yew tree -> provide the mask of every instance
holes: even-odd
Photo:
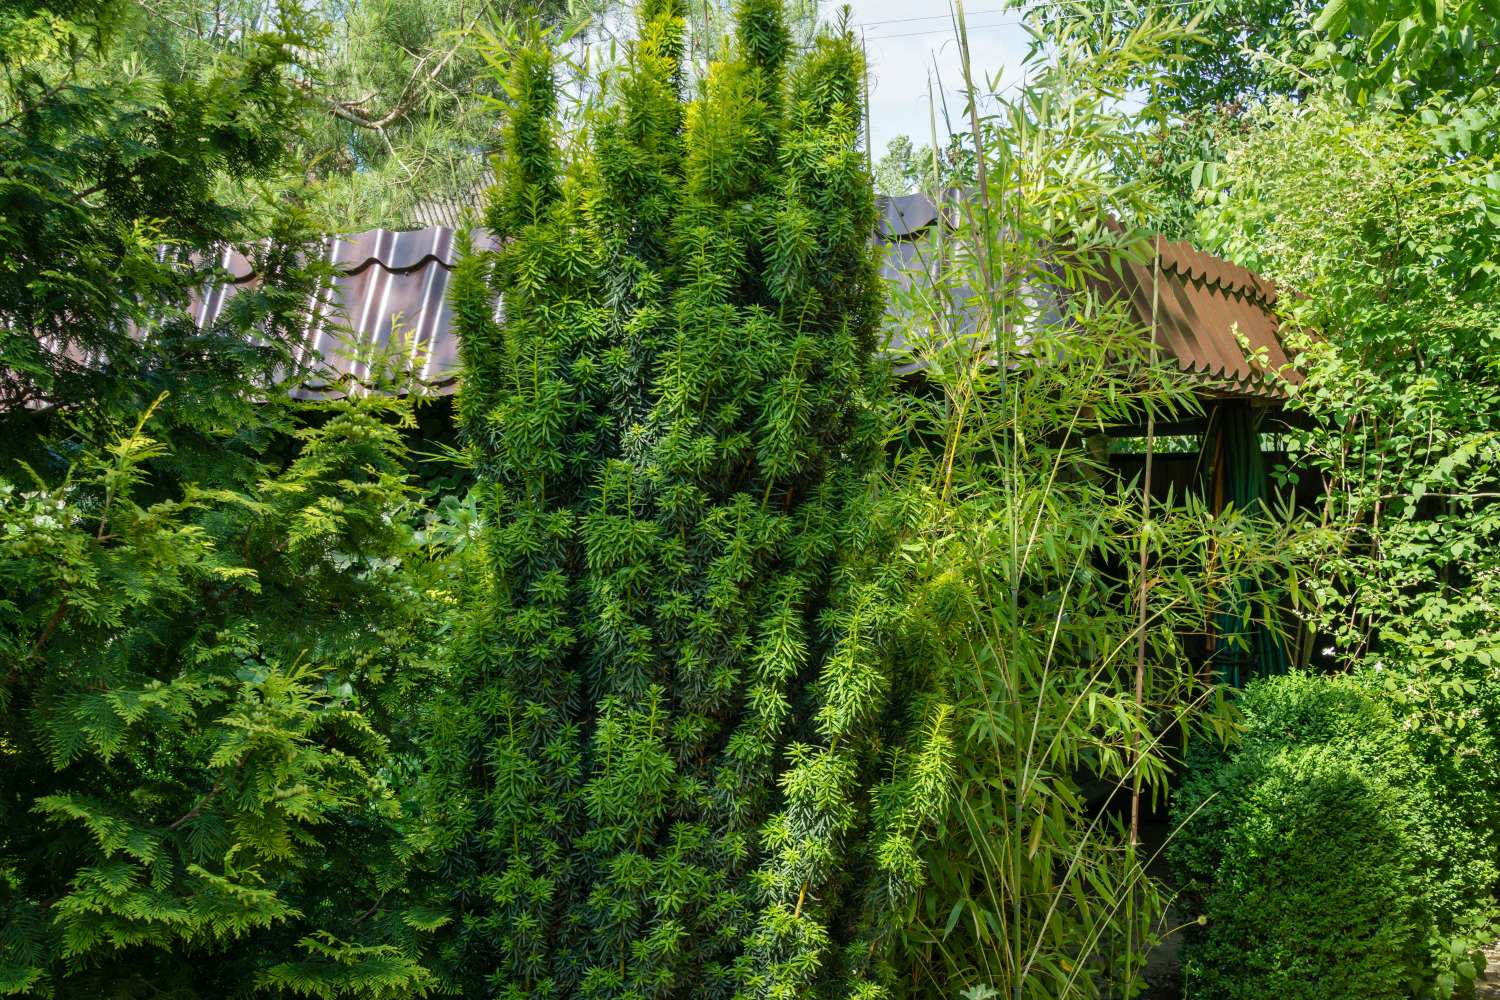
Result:
[[[600,81],[601,101],[563,149],[554,65],[545,45],[536,42],[510,59],[508,133],[486,219],[499,248],[467,257],[452,291],[465,368],[459,411],[483,483],[483,567],[475,574],[429,742],[433,827],[461,912],[446,959],[466,994],[517,997],[801,997],[859,992],[873,950],[861,936],[868,829],[893,678],[884,652],[891,611],[865,535],[880,451],[879,395],[886,385],[875,349],[882,305],[872,247],[875,203],[861,142],[863,67],[858,47],[841,27],[795,55],[780,0],[743,0],[733,36],[690,96],[684,64],[685,3],[646,0],[626,58]]]

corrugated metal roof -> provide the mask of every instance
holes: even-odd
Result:
[[[1225,394],[1265,396],[1279,394],[1274,384],[1266,379],[1269,372],[1282,372],[1291,382],[1300,382],[1301,375],[1289,367],[1290,361],[1280,337],[1279,321],[1275,311],[1278,293],[1273,283],[1243,268],[1186,244],[1158,238],[1156,251],[1160,262],[1156,317],[1158,338],[1183,371],[1199,376]],[[1127,262],[1119,291],[1128,296],[1136,314],[1143,324],[1150,325],[1152,314],[1152,264]],[[1265,369],[1251,355],[1265,357]],[[1242,336],[1250,352],[1239,342]]]
[[[452,392],[458,373],[458,344],[447,296],[449,279],[457,258],[456,231],[448,227],[402,232],[377,229],[351,236],[329,237],[323,244],[322,258],[332,265],[337,278],[321,291],[313,321],[305,332],[298,359],[305,364],[321,357],[323,366],[356,382],[369,376],[370,359],[385,351],[402,350],[413,360],[415,373],[438,392]],[[211,289],[192,305],[199,326],[215,321],[232,295],[254,284],[256,277],[249,259],[232,250],[219,263],[233,281]],[[323,387],[315,381],[294,391],[294,396],[321,396]],[[494,246],[482,229],[475,234],[480,249]]]
[[[1289,368],[1275,310],[1278,294],[1273,282],[1185,243],[1158,238],[1156,248],[1161,264],[1155,307],[1156,343],[1183,371],[1196,377],[1208,395],[1273,398],[1283,394],[1267,374],[1278,371],[1295,384],[1302,376]],[[929,242],[940,217],[939,207],[923,194],[884,200],[879,236],[888,248],[883,267],[885,277],[905,287],[933,260]],[[1122,262],[1121,274],[1107,274],[1096,284],[1101,294],[1124,297],[1143,328],[1153,326],[1153,268],[1150,260],[1144,263]],[[943,215],[952,219],[963,195],[951,190]],[[1259,370],[1235,334],[1243,335],[1252,355],[1264,355],[1267,368]],[[960,298],[972,295],[959,289]]]
[[[303,359],[317,351],[334,371],[358,380],[367,376],[367,356],[396,344],[418,359],[421,378],[440,392],[452,392],[458,373],[458,347],[447,299],[448,282],[455,259],[455,230],[443,226],[407,232],[379,230],[325,240],[324,253],[339,275],[323,298],[322,318],[306,331]],[[1274,309],[1278,291],[1268,280],[1186,244],[1158,240],[1161,279],[1157,307],[1157,342],[1185,372],[1201,378],[1204,390],[1213,395],[1271,397],[1278,393],[1247,357],[1234,334],[1237,329],[1254,351],[1264,351],[1273,369],[1288,364]],[[939,218],[939,208],[924,195],[884,200],[878,238],[888,247],[882,269],[889,281],[908,283],[928,265],[921,248]],[[1125,262],[1120,276],[1107,276],[1102,291],[1125,297],[1144,326],[1152,320],[1152,265]],[[256,280],[246,258],[231,251],[221,263],[234,283],[212,289],[195,305],[199,324],[214,320],[231,294]],[[475,231],[480,246],[494,246],[486,231]],[[336,332],[340,327],[359,350],[352,352]],[[319,385],[299,389],[298,395],[320,395]]]

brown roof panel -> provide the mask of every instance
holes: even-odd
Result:
[[[1279,320],[1274,310],[1278,292],[1271,282],[1239,266],[1216,257],[1185,243],[1159,240],[1162,288],[1157,320],[1163,344],[1172,349],[1181,370],[1209,377],[1213,392],[1262,397],[1282,394],[1242,349],[1235,331],[1245,336],[1252,351],[1263,351],[1274,370],[1288,365],[1289,358],[1280,339]],[[1130,263],[1126,268],[1131,280],[1120,282],[1119,293],[1127,296],[1142,324],[1151,323],[1151,266]],[[1291,382],[1300,381],[1300,373],[1286,372]]]
[[[1254,348],[1265,348],[1274,366],[1284,365],[1286,356],[1278,338],[1277,319],[1251,274],[1242,280],[1232,265],[1207,255],[1186,244],[1157,240],[1161,255],[1160,286],[1153,295],[1153,267],[1149,261],[1119,260],[1117,273],[1109,269],[1093,286],[1101,295],[1123,298],[1142,326],[1151,327],[1155,300],[1155,340],[1183,371],[1202,378],[1204,390],[1217,396],[1228,395],[1267,398],[1281,394],[1247,358],[1233,332],[1238,328]],[[1240,288],[1247,283],[1248,293]]]
[[[1237,318],[1227,298],[1215,290],[1194,287],[1192,282],[1183,281],[1164,269],[1161,282],[1163,297],[1172,303],[1173,316],[1189,331],[1192,344],[1190,356],[1201,364],[1201,370],[1215,377],[1234,378],[1244,364],[1243,352],[1232,333]],[[1217,335],[1224,330],[1225,336]]]

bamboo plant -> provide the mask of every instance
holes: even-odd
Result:
[[[1166,794],[1184,734],[1205,729],[1225,737],[1234,719],[1219,689],[1195,667],[1189,648],[1233,579],[1254,579],[1281,559],[1284,531],[1252,512],[1213,513],[1191,497],[1154,498],[1150,482],[1121,482],[1108,468],[1107,430],[1145,425],[1148,470],[1154,419],[1196,410],[1192,387],[1154,348],[1157,331],[1099,293],[1100,278],[1126,258],[1147,264],[1159,281],[1155,238],[1133,221],[1151,217],[1152,190],[1119,177],[1112,165],[1141,152],[1140,112],[1122,109],[1118,96],[1153,78],[1184,29],[1152,18],[1126,32],[1072,23],[1054,30],[1028,63],[1026,84],[1013,95],[971,70],[961,7],[954,22],[968,99],[965,128],[975,186],[961,197],[931,192],[947,208],[895,302],[904,366],[921,372],[922,390],[907,397],[889,489],[905,496],[902,553],[911,571],[903,660],[915,669],[907,727],[914,737],[895,754],[878,856],[891,906],[898,995],[1039,998],[1140,995],[1146,954],[1166,932],[1167,889],[1146,872],[1164,835],[1142,833],[1143,820]]]

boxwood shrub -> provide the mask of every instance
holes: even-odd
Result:
[[[1335,1000],[1448,996],[1474,978],[1482,964],[1476,952],[1492,909],[1497,874],[1493,779],[1477,772],[1489,753],[1461,754],[1400,723],[1375,685],[1360,677],[1293,674],[1252,684],[1239,697],[1245,724],[1244,737],[1228,749],[1203,745],[1189,752],[1189,775],[1173,809],[1180,829],[1169,851],[1186,909],[1201,922],[1190,931],[1182,954],[1188,995],[1196,1000]]]

